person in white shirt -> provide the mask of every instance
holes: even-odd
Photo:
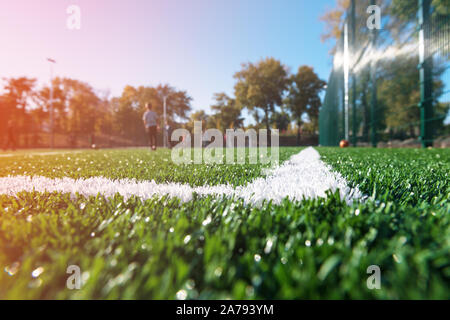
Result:
[[[143,118],[144,125],[146,130],[149,137],[149,142],[152,150],[156,150],[157,140],[157,131],[158,127],[157,123],[158,119],[158,115],[153,111],[153,108],[151,103],[146,103],[146,105],[147,111],[144,113]]]

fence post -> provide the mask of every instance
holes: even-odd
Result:
[[[357,128],[356,105],[356,78],[354,70],[355,54],[356,50],[356,5],[355,0],[351,0],[351,31],[352,35],[351,40],[351,50],[350,48],[351,55],[351,59],[352,63],[351,68],[352,93],[352,133],[353,131],[352,139],[352,143],[355,148],[357,144]]]
[[[433,145],[433,124],[430,122],[433,117],[433,93],[432,60],[431,48],[430,44],[431,28],[431,0],[419,0],[419,54],[420,62],[419,66],[420,74],[420,94],[421,92],[420,111],[421,122],[420,129],[421,133],[420,138],[423,147],[425,148]]]
[[[376,73],[377,63],[376,57],[371,60],[371,82],[372,86],[371,107],[371,139],[372,147],[377,148],[377,116],[376,112],[377,106],[377,84]],[[377,29],[373,28],[371,32],[371,42],[372,48],[374,51],[376,47],[377,33]],[[376,5],[376,0],[371,0],[371,5]]]
[[[345,92],[346,94],[346,79],[345,74],[344,67],[342,66],[339,79],[340,81],[340,88],[342,95],[342,102],[341,100],[342,106],[342,136],[336,139],[335,138],[336,142],[335,145],[339,145],[340,141],[340,140],[348,138],[346,128],[347,130],[346,120],[346,116],[348,119],[348,115],[346,113],[346,105],[347,105]]]

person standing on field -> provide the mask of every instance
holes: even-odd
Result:
[[[147,111],[144,113],[143,118],[144,125],[147,132],[149,138],[149,142],[152,150],[156,150],[157,140],[157,126],[158,116],[153,110],[152,104],[150,103],[146,103],[146,105]]]

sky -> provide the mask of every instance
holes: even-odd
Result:
[[[321,43],[320,36],[323,31],[323,24],[318,18],[328,9],[334,7],[335,0],[97,0],[0,0],[0,78],[25,76],[37,78],[41,86],[49,83],[50,69],[47,57],[57,60],[54,70],[54,76],[68,77],[84,81],[102,92],[110,92],[111,96],[120,96],[125,85],[141,86],[154,86],[167,83],[180,90],[186,90],[193,99],[192,104],[194,110],[204,110],[208,112],[215,92],[225,92],[232,96],[234,83],[233,74],[239,70],[242,63],[255,62],[266,57],[274,57],[289,67],[293,73],[302,65],[312,66],[322,79],[327,80],[332,66],[329,51],[332,44]],[[80,29],[70,30],[66,24],[71,15],[66,11],[70,5],[76,5],[81,9]]]

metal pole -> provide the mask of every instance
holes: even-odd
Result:
[[[430,52],[431,19],[430,15],[431,9],[431,0],[419,0],[419,47],[419,54],[420,62],[419,66],[420,74],[420,85],[421,99],[419,107],[420,107],[421,123],[420,129],[421,133],[420,138],[423,148],[429,147],[433,145],[433,125],[430,120],[433,118],[433,93],[432,60],[432,55]]]
[[[357,145],[357,125],[356,120],[357,122],[356,111],[356,76],[354,70],[355,55],[356,49],[355,51],[356,45],[356,5],[355,0],[351,0],[351,34],[352,32],[351,41],[351,65],[352,97],[352,133],[353,131],[352,139],[352,143],[355,148]]]
[[[342,119],[341,128],[342,128],[339,132],[339,137],[334,137],[335,145],[339,145],[341,140],[346,138],[346,109],[347,105],[346,98],[346,83],[347,79],[345,73],[344,67],[344,63],[342,63],[339,68],[339,74],[338,89],[340,92],[341,101],[340,102]],[[344,32],[344,36],[340,39],[344,54],[344,60],[345,58],[345,45],[346,37]]]
[[[53,150],[54,146],[54,119],[53,100],[53,66],[54,60],[48,59],[48,60],[50,63],[50,102],[49,100],[50,106],[50,117],[51,135],[51,147]]]
[[[373,147],[376,148],[377,146],[377,121],[376,117],[377,101],[377,83],[376,74],[377,64],[376,57],[374,57],[371,62],[371,82],[372,86],[371,109],[371,142]],[[373,27],[371,34],[371,38],[372,50],[376,50],[377,33],[377,29]],[[371,5],[376,5],[376,0],[371,0]]]
[[[166,143],[167,137],[166,138],[167,133],[166,126],[166,96],[164,96],[163,99],[163,133],[163,145],[165,149],[167,147]]]
[[[344,83],[344,130],[345,140],[349,141],[349,59],[348,36],[348,27],[347,22],[344,27]]]

